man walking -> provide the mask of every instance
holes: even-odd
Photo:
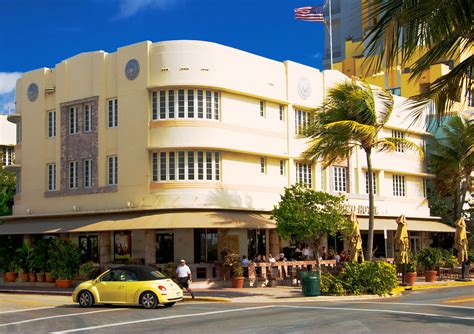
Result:
[[[194,299],[195,298],[193,293],[192,292],[189,287],[189,283],[193,282],[192,281],[191,271],[189,267],[190,266],[187,266],[185,261],[183,258],[180,262],[179,266],[177,267],[176,271],[178,278],[178,284],[183,290],[183,288],[187,290],[191,295],[192,299]]]

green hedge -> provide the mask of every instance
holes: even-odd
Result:
[[[349,295],[372,294],[383,295],[389,293],[393,288],[397,287],[398,283],[397,275],[395,266],[381,261],[376,262],[365,262],[361,264],[355,263],[346,263],[339,275],[333,275],[329,273],[323,273],[321,279],[321,293],[324,295]]]

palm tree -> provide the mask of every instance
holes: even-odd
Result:
[[[462,101],[462,95],[465,90],[473,89],[474,55],[471,48],[474,42],[474,0],[431,0],[427,1],[413,0],[372,0],[368,2],[367,14],[367,22],[377,22],[364,38],[365,49],[364,53],[373,57],[368,58],[369,67],[377,71],[398,66],[409,67],[411,71],[410,80],[420,79],[425,71],[429,70],[431,65],[455,59],[460,59],[459,63],[455,64],[451,71],[430,84],[429,91],[418,95],[411,98],[413,105],[420,113],[427,99],[434,100],[438,117],[446,115],[456,101]],[[461,54],[470,55],[464,59],[460,58]],[[420,57],[413,63],[418,56]]]
[[[471,175],[474,165],[474,121],[465,119],[459,116],[451,116],[442,128],[444,137],[439,139],[433,137],[428,146],[429,168],[436,176],[434,182],[436,191],[439,195],[452,197],[453,217],[453,222],[462,216],[463,206],[466,200],[467,193],[471,190]]]
[[[386,151],[395,151],[397,147],[401,147],[418,150],[422,156],[422,150],[414,143],[405,139],[388,137],[384,138],[378,138],[378,134],[390,118],[394,105],[393,98],[388,92],[380,90],[374,91],[366,82],[345,81],[328,90],[327,97],[322,106],[317,109],[314,120],[308,127],[305,134],[309,139],[309,146],[305,153],[307,158],[314,160],[323,159],[323,169],[331,165],[336,161],[347,158],[354,148],[361,147],[366,153],[369,188],[369,222],[367,260],[372,260],[374,223],[374,196],[371,154],[373,150]],[[376,99],[381,106],[376,108]]]

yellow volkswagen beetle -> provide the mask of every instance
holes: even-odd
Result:
[[[75,288],[72,297],[74,302],[78,302],[81,307],[89,307],[95,304],[133,304],[140,305],[147,309],[154,309],[158,304],[162,304],[166,307],[171,307],[177,302],[183,300],[183,292],[177,284],[152,267],[140,265],[128,265],[110,269],[101,274],[94,280],[90,280],[82,283]]]

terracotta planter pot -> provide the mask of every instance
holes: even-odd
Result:
[[[425,271],[425,282],[434,282],[436,281],[436,277],[437,273],[436,271]]]
[[[44,273],[38,273],[36,274],[37,282],[45,282],[45,277]]]
[[[72,286],[72,280],[61,280],[57,279],[55,283],[55,286],[58,288],[68,288]]]
[[[51,273],[45,273],[45,279],[47,283],[54,283],[55,281],[55,279],[53,278]]]
[[[232,279],[232,287],[235,288],[243,288],[244,282],[244,277],[235,277],[233,278]]]
[[[412,286],[414,285],[416,281],[417,273],[415,272],[408,272],[406,273],[405,274],[405,282],[407,285]]]
[[[5,273],[6,281],[7,282],[15,282],[16,279],[18,274],[15,272],[7,272]]]
[[[36,273],[30,273],[28,274],[29,278],[29,282],[35,282],[37,281],[37,277]]]
[[[22,282],[28,282],[29,280],[29,274],[24,272],[20,273],[19,274],[19,281]]]

